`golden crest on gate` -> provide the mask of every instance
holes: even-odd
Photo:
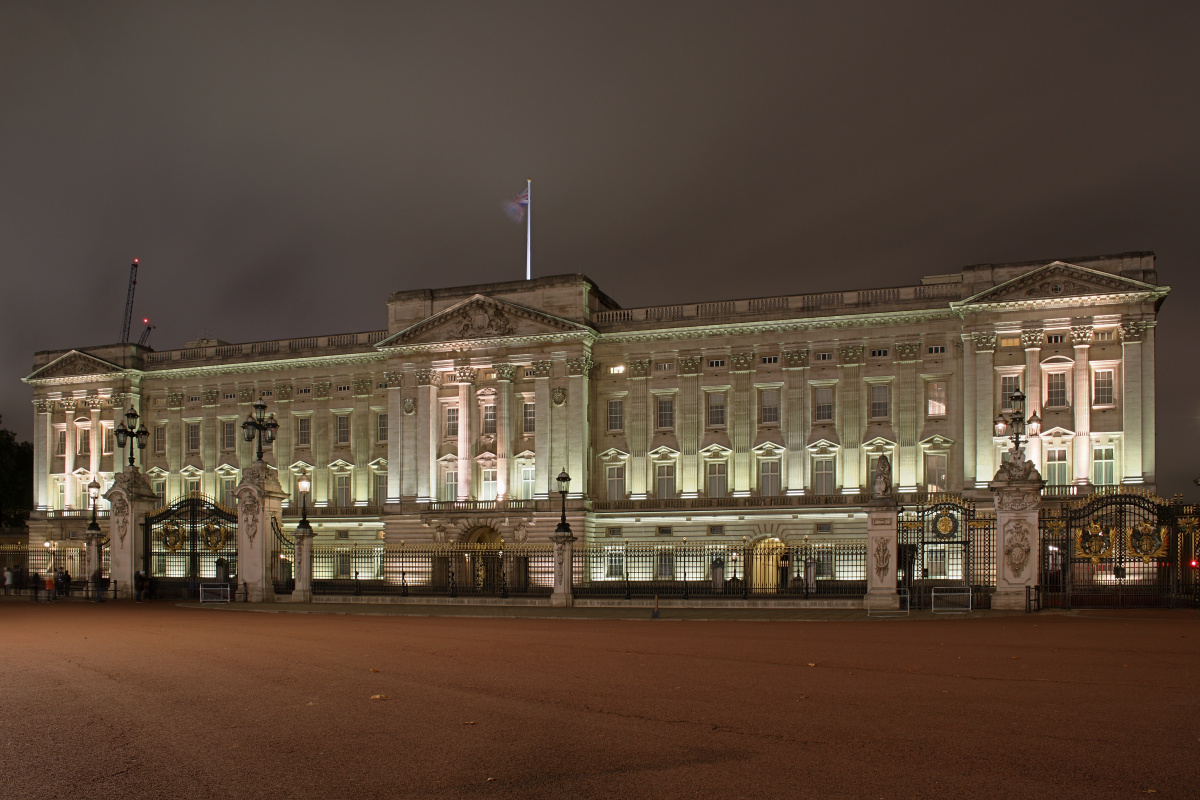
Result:
[[[1089,558],[1095,565],[1100,559],[1111,557],[1115,538],[1113,529],[1104,530],[1100,524],[1093,522],[1076,532],[1076,557]]]
[[[933,530],[936,537],[942,539],[946,539],[951,538],[957,534],[959,529],[959,520],[947,510],[942,510],[933,522]]]
[[[173,553],[179,550],[183,546],[184,540],[184,533],[180,525],[168,524],[163,526],[161,534],[161,540],[164,547],[167,551]]]
[[[202,529],[202,540],[206,549],[214,554],[225,548],[228,541],[228,530],[223,526],[216,525],[210,522]]]
[[[1142,522],[1127,531],[1127,542],[1129,550],[1148,564],[1151,560],[1167,556],[1169,532],[1166,526],[1155,526],[1148,522]]]

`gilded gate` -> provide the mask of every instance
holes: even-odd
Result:
[[[143,569],[151,579],[154,593],[161,597],[197,597],[200,583],[232,583],[237,573],[237,555],[238,531],[236,510],[224,506],[197,492],[193,492],[168,505],[147,514],[144,524]]]

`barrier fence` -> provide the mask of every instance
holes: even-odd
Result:
[[[71,589],[72,593],[82,593],[86,579],[86,548],[83,542],[65,541],[61,542],[51,542],[51,546],[18,544],[0,544],[0,572],[5,568],[18,568],[16,585],[19,590],[25,588],[34,572],[43,577],[47,571],[57,572],[65,568],[72,578]],[[101,550],[102,578],[106,586],[109,575],[110,549],[105,545]]]
[[[688,598],[697,596],[750,597],[785,597],[791,599],[862,597],[866,591],[867,542],[860,539],[814,540],[794,543],[771,539],[754,542],[662,541],[608,541],[578,542],[574,548],[572,591],[576,596],[643,597],[654,596]]]
[[[313,549],[312,591],[316,595],[473,596],[550,596],[553,588],[553,546],[549,543],[470,544],[466,543],[381,544],[375,545],[316,545]]]

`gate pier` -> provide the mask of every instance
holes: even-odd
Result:
[[[898,505],[891,496],[873,498],[865,508],[868,520],[867,545],[867,576],[868,596],[864,599],[866,608],[879,610],[898,609],[900,605],[897,590],[897,549]]]
[[[243,470],[243,481],[234,489],[238,501],[238,580],[244,584],[248,602],[272,601],[274,597],[271,557],[273,529],[278,526],[284,493],[272,467],[260,460]]]
[[[129,598],[133,596],[136,573],[143,563],[145,542],[142,532],[142,519],[157,506],[158,501],[147,479],[136,466],[127,466],[123,472],[116,475],[109,490],[104,496],[111,504],[109,543],[110,553],[110,580],[115,582],[120,597]]]
[[[1026,606],[1027,588],[1037,584],[1041,547],[1039,516],[1042,489],[1045,483],[1031,461],[1005,462],[989,486],[994,495],[996,512],[995,562],[996,566],[996,589],[992,599],[992,609],[1021,610]]]

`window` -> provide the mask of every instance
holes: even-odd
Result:
[[[889,386],[886,384],[872,384],[870,392],[870,415],[872,419],[886,419],[890,417]]]
[[[350,417],[346,414],[336,415],[336,444],[350,444]]]
[[[222,421],[222,449],[229,451],[234,450],[236,445],[236,437],[237,429],[235,421]]]
[[[1098,330],[1094,331],[1094,340],[1100,342],[1108,342],[1115,341],[1115,331],[1111,329],[1107,330]]]
[[[165,480],[155,480],[152,485],[154,493],[160,506],[166,504],[165,489]]]
[[[761,424],[768,425],[780,424],[780,391],[777,389],[765,389],[760,392],[760,420]]]
[[[195,403],[200,401],[200,395],[190,395],[188,399],[189,403]]]
[[[943,381],[931,381],[926,384],[926,413],[928,417],[944,417],[947,413],[947,382]]]
[[[458,476],[456,470],[446,470],[443,476],[442,493],[441,499],[444,501],[452,501],[457,500],[458,484]]]
[[[493,468],[486,468],[481,470],[481,485],[479,499],[483,501],[494,501],[497,496],[497,470]]]
[[[1049,407],[1065,407],[1067,404],[1067,388],[1066,373],[1051,373],[1047,375],[1047,394],[1046,405]]]
[[[818,422],[827,421],[832,421],[834,418],[834,402],[833,387],[817,387],[814,391],[814,420]]]
[[[770,356],[765,356],[761,357],[760,362],[762,364],[777,364],[779,361],[779,355],[772,355]]]
[[[1065,334],[1047,334],[1046,339],[1047,344],[1063,344],[1065,340]]]
[[[335,539],[342,540],[349,540],[349,530],[339,530],[335,532]]]
[[[337,386],[337,392],[349,392],[351,388],[349,384],[342,384]]]
[[[708,359],[708,368],[722,368],[726,366],[726,362],[725,359]]]
[[[606,536],[613,537],[622,537],[622,527],[608,527],[606,530]]]
[[[386,503],[387,495],[387,472],[376,472],[374,475],[374,505],[381,506]]]
[[[661,536],[673,536],[672,528],[669,526],[657,526],[656,531],[656,535]]]
[[[610,374],[623,374],[625,371],[625,365],[614,365],[609,368]],[[528,377],[533,374],[533,370],[526,370],[526,376]]]
[[[90,429],[84,428],[79,430],[78,435],[78,444],[77,455],[83,456],[90,455]]]
[[[536,479],[536,471],[534,467],[525,466],[521,468],[521,499],[534,499]]]
[[[353,504],[351,490],[351,476],[347,474],[340,474],[335,476],[335,493],[336,505],[339,507],[348,507]]]
[[[830,457],[814,458],[813,467],[813,494],[824,495],[834,494],[836,488],[834,466],[834,459]]]
[[[777,496],[780,491],[780,460],[774,459],[759,461],[759,495],[764,497]]]
[[[660,396],[657,399],[657,428],[662,429],[670,429],[674,427],[674,397]]]
[[[1066,448],[1047,448],[1046,453],[1046,464],[1045,477],[1048,484],[1052,486],[1066,486],[1070,481],[1068,472],[1067,453]]]
[[[707,394],[708,406],[708,427],[722,427],[726,425],[726,395],[722,392],[715,392]]]
[[[674,552],[667,550],[657,553],[656,566],[656,578],[670,580],[674,578]],[[669,532],[669,528],[665,529]]]
[[[186,492],[189,494],[200,493],[200,480],[197,478],[186,479],[185,484]]]
[[[311,394],[311,387],[300,387],[295,390],[297,395],[306,395]]]
[[[306,447],[311,445],[311,418],[306,416],[296,418],[297,426],[296,445],[300,447]]]
[[[389,419],[387,413],[379,413],[376,418],[377,424],[377,442],[386,442],[388,438],[388,429]]]
[[[889,349],[885,348],[880,348],[878,349],[872,349],[870,352],[870,356],[873,358],[886,358],[889,354]]]
[[[932,355],[936,355],[945,354],[946,350],[946,345],[931,345],[927,347],[927,354]]]
[[[524,371],[524,377],[528,378],[536,376],[536,370],[532,368],[526,368]],[[610,368],[610,372],[624,372],[624,367],[618,368]]]
[[[447,407],[445,411],[445,437],[456,437],[458,434],[459,420],[459,409],[456,407]]]
[[[605,577],[611,579],[618,579],[624,577],[624,554],[618,550],[609,550],[606,554],[606,568]]]
[[[536,405],[533,403],[523,403],[523,433],[530,434],[536,432]]]
[[[236,393],[232,392],[223,392],[223,400],[232,400],[236,399]]]
[[[656,467],[656,494],[659,499],[672,499],[675,495],[675,487],[674,464],[658,464]]]
[[[187,426],[187,443],[189,452],[198,452],[200,448],[200,423],[189,423]]]
[[[624,499],[625,495],[625,470],[623,465],[611,465],[606,468],[607,482],[607,498],[611,501]]]
[[[675,362],[655,362],[655,371],[673,371],[675,368]]]
[[[492,404],[485,404],[482,408],[482,434],[495,434],[497,429],[496,405]]]
[[[1020,336],[1001,336],[999,339],[999,346],[1009,348],[1016,347],[1020,347],[1021,343],[1021,339]]]
[[[112,454],[115,449],[115,436],[114,429],[110,426],[102,426],[103,435],[102,454]]]
[[[1021,388],[1019,375],[1001,375],[1000,400],[1001,409],[1011,409],[1011,399],[1012,395],[1018,392]]]
[[[1092,484],[1098,486],[1115,485],[1115,448],[1111,446],[1095,446],[1093,450],[1093,471]]]
[[[1114,402],[1114,370],[1096,370],[1094,374],[1093,383],[1093,405],[1112,405]]]
[[[829,351],[824,351],[815,353],[815,361],[833,361],[833,353]]]
[[[947,454],[925,454],[924,461],[925,491],[930,492],[948,492],[947,473]]]
[[[706,481],[707,491],[707,495],[712,498],[722,498],[726,496],[727,492],[727,464],[723,461],[709,462],[707,465],[707,476]]]
[[[64,456],[66,452],[66,429],[59,429],[57,432],[55,448],[55,455]],[[162,428],[156,428],[156,444],[158,437],[157,435]]]
[[[233,507],[235,503],[234,489],[236,485],[236,479],[231,477],[222,477],[221,481],[220,500],[221,504],[227,507]]]
[[[708,525],[708,535],[717,536],[724,535],[725,532],[724,525]]]
[[[160,454],[165,452],[166,434],[166,427],[163,425],[157,425],[154,429],[154,452]]]

